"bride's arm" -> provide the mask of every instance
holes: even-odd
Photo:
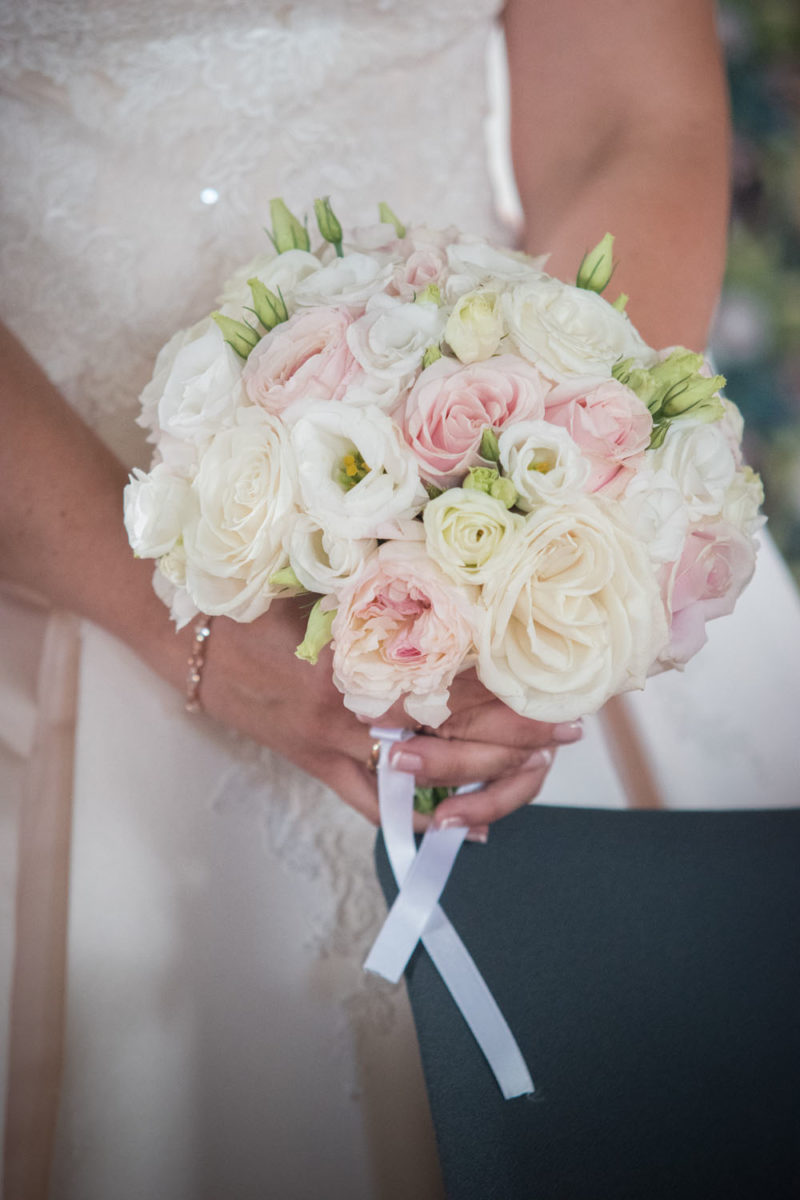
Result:
[[[552,252],[546,269],[572,283],[582,256],[607,231],[614,233],[617,268],[606,295],[613,300],[620,291],[631,295],[628,313],[647,341],[659,347],[679,343],[703,350],[721,281],[726,245],[729,137],[727,96],[712,0],[509,0],[504,15],[510,70],[513,164],[525,215],[525,247],[533,253]]]
[[[15,338],[0,326],[0,578],[28,589],[103,626],[132,647],[139,656],[179,691],[184,688],[192,630],[176,634],[166,609],[152,589],[152,562],[134,559],[122,522],[122,494],[127,472],[102,442],[84,425]],[[371,744],[368,728],[345,709],[332,681],[329,658],[313,668],[293,655],[305,629],[306,608],[284,599],[251,625],[218,617],[208,649],[201,694],[205,710],[226,724],[275,749],[330,785],[344,800],[373,820],[378,817],[374,779],[364,766]],[[548,770],[546,761],[524,766],[533,751],[552,742],[553,727],[523,720],[494,703],[472,677],[458,678],[452,697],[459,716],[448,732],[456,740],[416,738],[405,749],[422,757],[420,782],[435,784],[502,778],[474,800],[469,811],[470,823],[480,825],[523,803],[537,792]]]

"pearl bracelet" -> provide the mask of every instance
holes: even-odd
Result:
[[[197,618],[194,625],[194,640],[188,663],[186,686],[186,698],[185,707],[187,712],[194,713],[201,712],[203,707],[199,696],[202,673],[205,662],[207,647],[207,640],[210,636],[213,617],[200,614]]]

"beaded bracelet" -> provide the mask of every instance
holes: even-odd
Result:
[[[187,712],[194,713],[202,711],[202,703],[199,696],[202,673],[205,662],[207,647],[207,641],[211,632],[212,617],[201,614],[197,618],[193,627],[194,635],[194,640],[188,663],[186,686],[186,698],[185,707]]]

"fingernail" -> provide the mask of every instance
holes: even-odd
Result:
[[[410,752],[398,749],[391,752],[389,757],[391,766],[400,772],[411,774],[416,774],[422,771],[424,767],[424,760],[419,756]]]
[[[558,744],[566,744],[574,742],[580,739],[583,735],[583,727],[581,721],[576,721],[559,723],[554,726],[551,737],[554,742]]]
[[[434,817],[433,823],[435,828],[443,830],[458,828],[463,828],[466,823],[462,817],[458,816],[447,816],[443,818]]]
[[[553,750],[546,748],[541,748],[534,751],[522,765],[522,769],[532,769],[548,767],[552,763],[554,756]]]
[[[488,827],[477,827],[469,830],[465,838],[465,840],[470,842],[484,844],[488,843],[489,832]]]

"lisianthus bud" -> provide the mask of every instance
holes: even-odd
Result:
[[[322,611],[321,606],[324,600],[320,599],[313,606],[309,614],[305,636],[302,642],[297,648],[295,652],[296,657],[315,665],[321,651],[331,640],[331,627],[337,612],[336,608]]]
[[[576,287],[600,293],[605,289],[611,277],[613,270],[613,250],[614,236],[607,232],[598,244],[584,256],[579,268],[576,281]]]
[[[495,462],[499,460],[499,445],[497,436],[491,427],[487,426],[484,430],[481,440],[479,451],[482,458]]]
[[[318,226],[321,236],[333,245],[339,258],[343,256],[342,245],[343,232],[342,228],[331,207],[329,197],[314,199],[314,208]]]
[[[386,202],[379,202],[379,219],[381,223],[392,224],[396,231],[398,238],[404,238],[406,234],[406,228]]]
[[[279,324],[288,320],[288,312],[280,290],[277,296],[271,291],[257,278],[252,278],[247,281],[253,298],[253,310],[264,328],[269,331]]]
[[[442,354],[438,346],[432,343],[423,354],[422,368],[425,369],[437,361],[442,358]]]
[[[632,358],[617,361],[612,368],[612,374],[615,379],[629,388],[650,408],[650,403],[656,392],[656,383],[648,369],[635,366]]]
[[[465,489],[472,489],[491,494],[492,485],[496,483],[500,476],[498,469],[494,467],[471,467],[461,485]]]
[[[612,304],[613,308],[620,312],[625,312],[629,299],[629,295],[625,293],[621,293]]]
[[[260,334],[248,324],[226,316],[218,312],[213,312],[211,316],[219,327],[225,340],[241,358],[247,359],[250,353],[260,340]]]
[[[709,377],[700,373],[704,362],[702,355],[678,348],[663,362],[650,369],[661,396],[660,414],[667,419],[690,415],[695,419],[708,422],[719,419],[724,415],[724,407],[717,393],[725,383],[725,377],[718,375]]]
[[[498,476],[498,478],[491,483],[489,489],[489,495],[503,504],[507,509],[511,509],[516,503],[518,499],[518,494],[513,483],[509,478],[502,476]]]
[[[271,239],[276,250],[279,254],[291,249],[310,250],[310,241],[307,229],[291,212],[281,198],[273,198],[270,202],[270,212],[272,223]]]

